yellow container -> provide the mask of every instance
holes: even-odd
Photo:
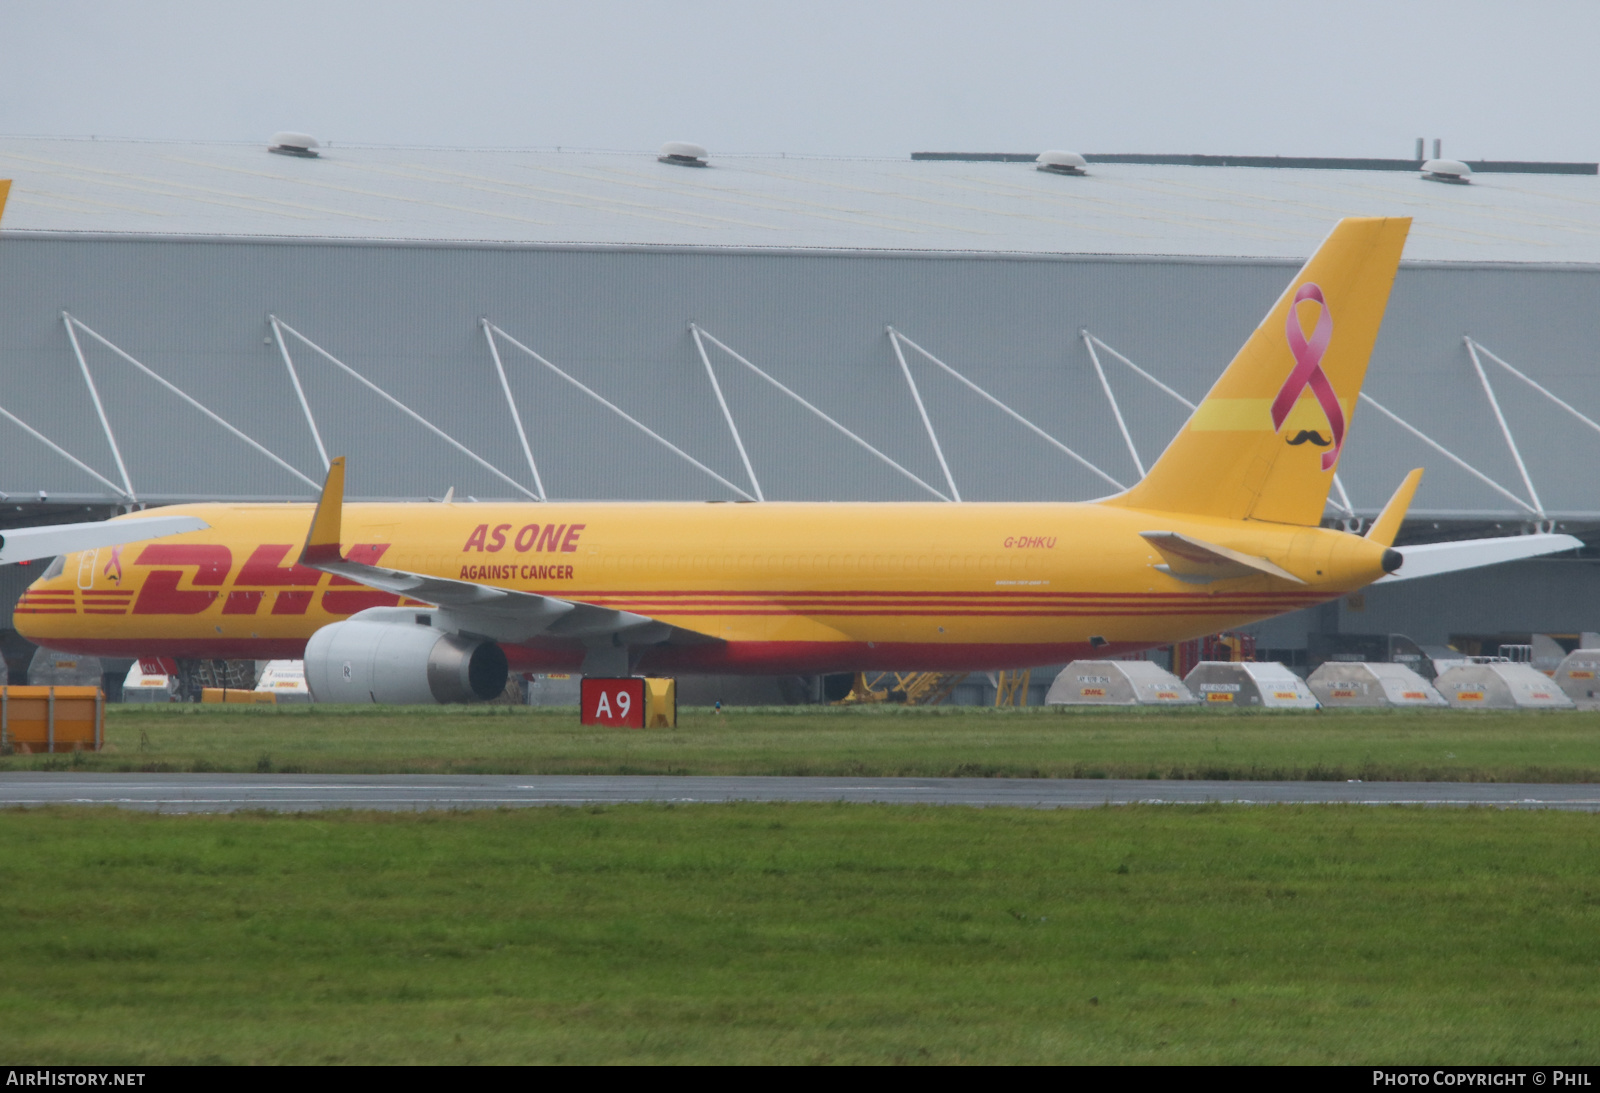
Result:
[[[100,750],[104,741],[104,695],[100,688],[80,686],[0,686],[0,748],[9,748],[21,753],[87,750]]]
[[[645,708],[645,728],[663,727],[668,728],[676,728],[676,680],[669,678],[645,678],[646,703]]]
[[[202,688],[201,703],[252,704],[276,704],[276,693],[233,688]]]

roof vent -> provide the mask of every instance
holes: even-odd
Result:
[[[296,156],[304,158],[317,158],[319,154],[316,150],[320,145],[316,139],[308,134],[283,130],[273,135],[269,143],[268,151],[276,154]]]
[[[1457,184],[1468,184],[1471,180],[1472,171],[1465,163],[1453,160],[1435,158],[1422,163],[1422,179]]]
[[[658,162],[690,167],[706,167],[708,152],[703,146],[689,142],[670,141],[661,146]]]
[[[1070,175],[1086,175],[1086,161],[1083,156],[1069,151],[1052,150],[1041,153],[1036,160],[1037,170]]]

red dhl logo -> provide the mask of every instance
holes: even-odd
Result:
[[[148,574],[131,609],[133,615],[193,615],[203,613],[220,599],[232,567],[232,551],[221,544],[153,544],[145,547],[132,564],[158,567]],[[232,589],[225,594],[222,615],[257,615],[269,589],[275,592],[270,610],[271,615],[305,615],[326,573],[296,564],[281,565],[294,546],[290,544],[265,544],[257,546],[241,567]],[[351,614],[370,607],[398,605],[400,596],[366,588],[347,578],[331,577],[321,599],[322,609],[332,614]],[[355,544],[346,552],[349,560],[376,565],[391,544]],[[189,589],[180,588],[187,567],[195,567]]]
[[[1427,696],[1424,692],[1416,691],[1406,691],[1402,693],[1402,697],[1407,700],[1426,700]]]
[[[293,563],[282,564],[294,548],[293,544],[265,544],[255,547],[224,594],[233,565],[233,551],[221,544],[152,544],[145,547],[131,565],[152,567],[131,606],[132,615],[198,615],[223,599],[222,615],[256,616],[270,595],[270,615],[305,615],[326,578],[326,590],[321,592],[321,608],[329,614],[348,615],[370,607],[399,605],[400,595],[370,589],[352,580]],[[519,551],[575,552],[584,524],[539,526],[526,524],[509,543]],[[463,567],[463,579],[528,579],[571,579],[572,566],[526,565]],[[83,592],[87,613],[123,615],[133,591],[87,590]],[[504,548],[511,524],[490,528],[485,523],[473,531],[464,549],[494,552]],[[34,593],[19,609],[48,603],[49,613],[74,613],[73,592]],[[392,544],[354,544],[345,554],[350,561],[376,566]],[[189,567],[193,568],[188,588],[181,587]]]
[[[1458,701],[1467,702],[1476,702],[1483,701],[1484,697],[1484,693],[1480,691],[1466,691],[1462,692],[1458,692],[1456,696]]]
[[[1233,702],[1233,696],[1231,693],[1219,692],[1208,692],[1206,696],[1208,702]]]
[[[1274,691],[1274,698],[1281,700],[1292,700],[1300,697],[1299,693],[1292,691]]]
[[[1155,697],[1159,700],[1175,700],[1179,699],[1178,693],[1173,691],[1157,691]]]
[[[1330,692],[1330,696],[1336,698],[1353,698],[1358,697],[1358,693],[1354,690],[1350,689],[1335,689]]]
[[[1080,696],[1085,697],[1105,697],[1105,692],[1104,688],[1098,687],[1084,687],[1080,689]]]
[[[1592,679],[1596,677],[1594,671],[1574,669],[1568,672],[1569,678],[1575,679]]]

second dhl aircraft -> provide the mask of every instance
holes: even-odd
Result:
[[[19,601],[14,624],[31,642],[88,654],[188,658],[305,658],[309,683],[319,701],[448,702],[498,694],[510,668],[618,676],[633,673],[814,673],[885,669],[991,670],[1121,654],[1228,629],[1339,597],[1398,571],[1406,560],[1392,543],[1422,474],[1412,470],[1365,536],[1318,526],[1401,255],[1409,219],[1344,219],[1289,286],[1153,468],[1132,490],[1092,503],[953,504],[715,503],[342,504],[344,463],[334,460],[319,505],[183,505],[62,532],[34,552],[43,557],[77,541]],[[1432,573],[1579,546],[1567,535],[1521,537],[1423,549]],[[10,532],[0,557],[27,548]]]

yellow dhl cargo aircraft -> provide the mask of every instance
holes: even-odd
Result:
[[[0,560],[64,553],[18,603],[14,625],[32,642],[87,654],[219,658],[304,657],[312,691],[320,701],[433,702],[492,696],[502,690],[508,668],[613,675],[648,673],[812,673],[883,669],[966,670],[1008,668],[1119,654],[1227,629],[1338,597],[1408,566],[1419,576],[1579,546],[1570,535],[1538,535],[1396,550],[1391,545],[1422,474],[1412,470],[1366,536],[1318,527],[1409,227],[1408,219],[1344,219],[1286,290],[1148,475],[1129,491],[1093,503],[430,503],[342,505],[344,460],[333,461],[319,505],[185,505],[89,525],[7,533]]]

